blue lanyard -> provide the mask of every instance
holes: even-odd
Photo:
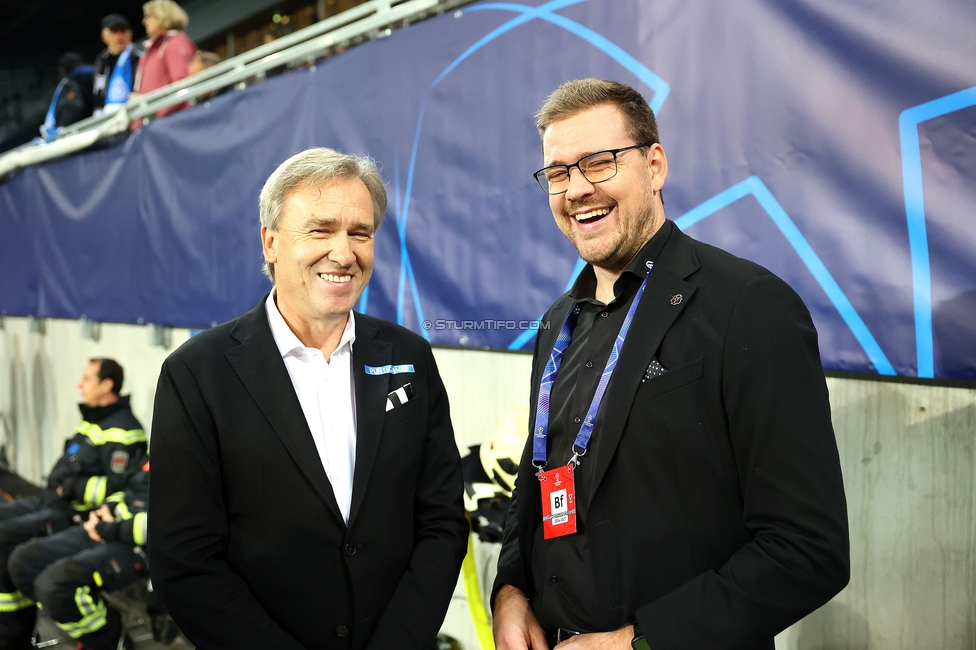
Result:
[[[539,472],[545,470],[547,459],[547,444],[550,409],[550,394],[564,354],[571,341],[581,309],[577,303],[570,312],[558,335],[543,375],[538,398],[533,439],[533,464]],[[653,267],[653,262],[647,262],[648,271],[633,300],[617,335],[605,367],[582,425],[573,445],[573,455],[568,464],[573,465],[579,464],[578,457],[585,455],[595,424],[596,417],[609,382],[618,360],[622,348]]]

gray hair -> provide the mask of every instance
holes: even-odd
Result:
[[[384,217],[387,201],[385,185],[374,161],[368,157],[342,153],[330,148],[311,148],[294,155],[279,165],[267,180],[260,193],[259,201],[260,224],[273,231],[278,231],[283,203],[293,191],[311,186],[318,186],[338,178],[362,180],[369,192],[373,207],[374,231],[380,227]],[[275,283],[273,264],[264,261],[264,273]]]

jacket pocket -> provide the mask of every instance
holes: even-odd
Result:
[[[417,395],[409,401],[386,412],[384,420],[383,428],[387,429],[407,419],[420,412],[421,408],[421,395]]]
[[[637,392],[634,399],[634,403],[645,401],[681,387],[702,378],[703,374],[703,357],[695,360],[642,383]]]

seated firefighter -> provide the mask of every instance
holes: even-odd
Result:
[[[144,457],[144,463],[128,473],[124,489],[109,496],[97,511],[91,511],[83,527],[75,526],[50,536],[37,538],[18,546],[10,558],[8,565],[11,578],[23,596],[37,601],[60,628],[79,643],[84,650],[115,650],[122,634],[122,615],[114,609],[109,609],[101,596],[101,590],[112,591],[123,588],[148,575],[148,569],[142,549],[146,541],[150,461]],[[131,641],[127,637],[125,647],[131,647]]]
[[[16,546],[33,538],[51,535],[84,520],[88,512],[102,506],[107,497],[124,487],[128,470],[140,465],[147,452],[146,433],[129,408],[129,397],[120,395],[123,378],[123,368],[113,359],[93,359],[86,364],[80,383],[82,421],[66,444],[65,452],[52,469],[43,496],[21,498],[9,503],[0,503],[0,650],[17,650],[30,647],[36,613],[33,600],[21,593],[10,578],[8,561]]]

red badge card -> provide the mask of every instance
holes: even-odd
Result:
[[[544,532],[544,538],[549,539],[575,533],[577,529],[576,522],[575,480],[571,465],[543,472],[539,475]]]

